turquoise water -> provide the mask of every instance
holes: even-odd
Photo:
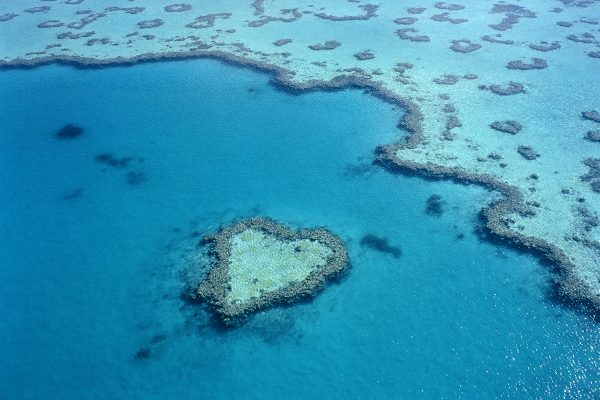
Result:
[[[599,396],[598,331],[592,321],[547,301],[550,273],[533,257],[480,241],[474,233],[478,211],[492,197],[482,189],[391,175],[369,164],[374,147],[403,135],[395,126],[402,112],[359,91],[291,95],[268,84],[268,76],[206,59],[87,71],[58,66],[0,73],[0,123],[3,139],[0,148],[0,316],[0,399],[91,399],[140,398],[155,399],[446,398],[591,399]],[[347,241],[352,265],[348,274],[310,302],[261,312],[235,331],[217,328],[202,305],[187,304],[180,295],[204,270],[193,232],[206,233],[241,216],[264,215],[294,226],[325,226]],[[359,245],[364,234],[377,234],[403,249],[400,259]],[[442,217],[424,214],[426,199],[436,192],[445,201]],[[56,140],[54,133],[69,122],[84,127],[84,134],[74,139]],[[104,153],[132,158],[123,169],[100,163],[94,157]],[[150,349],[149,359],[134,358],[140,347]]]

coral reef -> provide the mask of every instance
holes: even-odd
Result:
[[[299,9],[293,8],[295,9],[285,9],[281,10],[281,14],[289,16],[276,17],[268,16],[262,16],[259,19],[248,22],[248,26],[255,28],[263,26],[269,23],[274,21],[285,22],[290,23],[288,22],[293,22],[301,18],[304,14],[297,10]]]
[[[364,11],[364,14],[358,15],[351,15],[337,16],[329,14],[322,12],[313,14],[317,17],[324,19],[335,21],[346,21],[367,20],[376,16],[376,12],[380,5],[370,4],[366,4],[358,6]]]
[[[595,110],[591,110],[589,111],[585,111],[581,113],[582,118],[588,120],[589,120],[600,123],[600,112],[599,112]]]
[[[512,81],[505,85],[501,85],[495,84],[488,86],[489,90],[496,94],[504,96],[513,95],[525,92],[523,85],[517,82]]]
[[[213,256],[214,263],[207,277],[198,285],[198,294],[201,299],[208,302],[223,324],[235,324],[240,322],[252,312],[278,304],[289,304],[301,298],[314,295],[324,287],[327,281],[343,272],[348,265],[348,257],[342,241],[323,228],[294,231],[270,219],[264,218],[250,218],[221,229],[216,234],[205,237],[203,243],[210,246],[210,251]]]
[[[144,182],[146,182],[148,179],[147,175],[143,172],[137,171],[129,171],[127,174],[127,183],[131,186],[137,186]]]
[[[81,187],[78,188],[62,196],[62,200],[72,200],[78,198],[79,198],[82,196],[84,189]]]
[[[158,19],[140,21],[137,24],[140,29],[149,29],[158,27],[164,24],[163,20],[156,18]]]
[[[594,192],[600,193],[600,158],[588,158],[582,162],[589,168],[588,172],[579,178],[584,182],[589,182],[591,187]]]
[[[178,4],[173,4],[165,6],[164,9],[167,12],[183,12],[188,11],[192,9],[192,5],[184,3],[176,3]]]
[[[149,359],[151,355],[151,349],[148,347],[142,347],[138,349],[138,350],[134,355],[134,359],[140,361]]]
[[[48,12],[51,8],[48,6],[35,6],[37,7],[32,7],[24,10],[24,12],[32,14],[39,13],[43,13]]]
[[[450,47],[452,51],[462,53],[467,53],[480,49],[482,46],[479,44],[473,43],[469,40],[465,39],[462,39],[458,40],[453,40],[452,42],[452,46]]]
[[[438,8],[438,9],[455,11],[464,9],[466,7],[463,5],[455,4],[451,4],[444,2],[438,2],[434,4],[434,7]]]
[[[516,121],[512,120],[507,120],[503,121],[496,121],[489,125],[491,128],[498,131],[514,135],[518,133],[522,129],[522,125]]]
[[[544,18],[525,21],[536,14],[516,4],[481,4],[463,11],[451,11],[447,18],[469,17],[470,31],[487,43],[484,49],[451,59],[453,65],[437,67],[430,62],[438,51],[444,53],[452,36],[440,36],[439,27],[428,19],[434,14],[443,15],[434,9],[415,25],[426,34],[431,29],[431,38],[415,30],[396,32],[394,28],[404,28],[393,23],[402,7],[380,7],[375,22],[386,28],[377,34],[384,40],[371,40],[373,22],[319,21],[314,13],[362,15],[351,11],[354,6],[344,1],[298,5],[298,9],[278,9],[275,3],[256,0],[249,5],[230,7],[231,14],[213,2],[203,12],[208,14],[187,25],[192,28],[213,28],[190,35],[184,26],[191,14],[166,15],[164,8],[168,2],[146,8],[143,19],[162,18],[168,23],[156,35],[128,35],[138,28],[134,25],[139,19],[125,14],[140,12],[135,8],[103,7],[84,8],[65,6],[65,1],[51,2],[52,8],[46,14],[28,15],[20,9],[11,10],[22,14],[15,22],[3,24],[4,29],[13,30],[16,25],[33,26],[45,19],[65,22],[71,31],[60,33],[66,29],[33,30],[39,46],[30,45],[27,40],[3,43],[7,52],[0,61],[0,68],[25,68],[56,62],[86,69],[158,61],[211,57],[271,74],[273,83],[292,93],[321,89],[338,90],[344,86],[363,89],[407,112],[399,126],[411,134],[377,153],[377,162],[391,171],[477,184],[502,194],[500,205],[494,204],[484,210],[486,227],[491,235],[511,244],[530,249],[549,260],[560,274],[555,288],[565,302],[572,306],[600,310],[600,300],[597,297],[598,252],[585,243],[593,243],[593,240],[571,229],[577,226],[571,203],[595,194],[584,184],[571,178],[582,174],[579,162],[566,163],[563,169],[552,176],[550,161],[557,157],[551,144],[553,141],[538,143],[540,132],[551,138],[563,131],[580,132],[573,142],[565,140],[565,146],[576,144],[593,122],[576,121],[585,105],[560,105],[565,109],[560,124],[565,130],[554,129],[547,123],[549,111],[535,107],[545,87],[540,80],[555,79],[559,69],[569,74],[569,81],[580,83],[577,63],[590,63],[586,71],[593,71],[593,58],[600,57],[594,14],[588,19],[572,12],[577,2],[569,2],[560,18],[571,23],[574,36],[565,41],[566,32],[554,25],[559,16],[544,14]],[[540,120],[539,129],[530,129],[523,138],[544,156],[532,163],[515,154],[519,137],[490,135],[488,125],[494,118],[467,118],[491,106],[503,111],[495,118],[515,119],[519,121]],[[297,25],[311,22],[332,28],[356,33],[355,39],[344,41],[344,47],[328,54],[307,51],[305,46],[328,37],[302,36]],[[521,73],[503,68],[512,58],[529,57],[532,51],[542,51],[560,42],[562,48],[547,57],[550,64],[557,64],[542,73]],[[537,216],[523,220],[519,209],[534,194],[542,205]],[[390,53],[386,47],[395,33],[401,39],[429,43],[427,46],[400,42],[398,53]],[[460,104],[463,127],[452,144],[441,141],[453,139],[455,135],[445,128],[457,125],[455,104]],[[437,76],[443,82],[446,71],[462,79],[455,87],[439,86],[431,80]],[[596,143],[569,149],[582,161],[595,150]],[[93,31],[81,33],[99,38],[89,48],[76,30],[94,22]],[[367,48],[378,57],[373,62],[362,62],[351,56]],[[130,26],[117,34],[109,29],[114,19],[128,20]],[[593,96],[596,81],[589,78],[590,85],[580,85],[580,96]],[[281,53],[274,44],[279,38],[291,38],[295,41]],[[493,52],[502,52],[501,45],[510,45],[511,57],[490,57]],[[501,30],[524,24],[510,33],[485,35],[497,27]],[[496,98],[476,87],[503,96],[526,93],[512,98]],[[424,6],[407,9],[408,15],[424,13]],[[552,6],[536,6],[535,11],[553,13]],[[479,82],[467,82],[475,71],[483,79]],[[273,21],[274,23],[256,34],[248,32]],[[547,220],[565,221],[547,230]],[[291,29],[275,22],[298,22]],[[564,85],[564,81],[552,80],[552,89]],[[55,46],[58,32],[64,40],[61,47]],[[533,187],[538,180],[526,177],[537,175],[542,183]],[[424,59],[422,51],[431,53],[432,59]],[[558,104],[572,93],[557,98]],[[564,187],[571,194],[559,195]],[[59,9],[66,7],[71,18]],[[523,171],[522,180],[514,172]],[[487,7],[494,13],[481,13]],[[225,35],[237,29],[238,35]],[[491,84],[492,82],[510,82],[509,84]],[[590,210],[598,207],[591,202]]]
[[[124,7],[113,6],[105,8],[105,13],[111,12],[122,11],[128,14],[138,14],[144,11],[146,9],[143,7]]]
[[[487,86],[483,85],[478,88],[485,90],[489,89],[491,92],[501,96],[510,96],[521,93],[525,93],[525,88],[518,82],[513,82],[511,81],[504,85],[495,84]]]
[[[509,69],[524,70],[544,69],[548,67],[546,60],[539,58],[532,58],[532,63],[526,63],[520,60],[512,61],[509,62],[506,67]]]
[[[441,78],[437,78],[433,79],[434,82],[438,84],[449,85],[453,85],[457,83],[460,79],[458,76],[449,74],[445,74]]]
[[[443,112],[448,113],[452,113],[456,112],[456,108],[452,105],[451,104],[447,104],[442,108]]]
[[[84,131],[81,127],[71,124],[67,124],[55,133],[55,137],[60,140],[69,139],[74,139],[82,135]]]
[[[254,8],[254,15],[260,15],[264,14],[265,10],[264,5],[265,0],[255,0],[251,3],[251,7]]]
[[[430,37],[426,35],[411,35],[411,33],[415,33],[419,31],[413,28],[407,28],[405,29],[397,29],[396,33],[398,37],[404,40],[408,40],[414,42],[428,42],[430,41]]]
[[[437,194],[433,194],[426,200],[425,214],[438,217],[442,216],[444,211],[443,208],[444,201],[443,201],[441,196]]]
[[[517,5],[509,4],[495,3],[491,12],[492,13],[502,13],[506,15],[499,23],[495,24],[489,24],[490,27],[497,30],[504,31],[511,29],[513,25],[517,24],[520,18],[535,18],[536,14],[525,8]]]
[[[509,45],[513,45],[515,42],[512,40],[508,40],[500,39],[501,35],[497,34],[498,35],[485,35],[481,38],[482,40],[494,43],[504,44]]]
[[[418,18],[412,17],[403,17],[399,18],[395,18],[393,22],[400,25],[411,25],[418,21]]]
[[[57,35],[57,39],[78,39],[92,36],[96,33],[94,31],[84,32],[78,33],[76,34],[70,31],[66,32],[64,32]]]
[[[392,256],[397,259],[401,257],[402,251],[400,247],[390,245],[388,238],[384,238],[373,234],[367,234],[362,237],[360,242],[361,246],[383,253],[388,254]]]
[[[11,20],[17,17],[19,15],[15,13],[8,13],[0,15],[0,22],[6,22]]]
[[[313,50],[319,51],[324,50],[332,50],[342,45],[341,44],[341,43],[337,41],[334,40],[330,40],[323,43],[321,43],[310,45],[308,47]]]
[[[216,13],[198,16],[193,22],[187,24],[186,27],[191,28],[200,29],[213,27],[217,19],[227,19],[231,17],[231,13]]]
[[[361,61],[368,60],[375,58],[375,56],[372,52],[368,51],[364,51],[354,54],[354,57],[359,60]]]
[[[288,44],[292,42],[292,39],[279,39],[272,43],[276,46],[282,46]]]
[[[85,16],[78,21],[67,24],[67,27],[73,29],[81,29],[86,26],[94,22],[99,19],[103,18],[108,14],[104,13],[90,13]]]
[[[103,153],[95,156],[95,160],[100,163],[102,163],[112,167],[121,169],[127,167],[130,163],[130,162],[134,160],[134,157],[130,156],[119,158],[114,157],[111,153]]]
[[[557,42],[550,43],[543,41],[539,44],[530,44],[529,47],[534,50],[545,52],[560,49],[561,45]]]
[[[517,151],[524,159],[529,160],[533,160],[537,159],[540,155],[536,152],[534,151],[532,147],[523,145],[519,145],[521,146],[518,146]]]
[[[407,7],[407,12],[411,14],[419,14],[423,13],[426,9],[425,7],[409,7],[408,9]]]
[[[437,14],[432,16],[431,18],[433,21],[440,22],[449,22],[453,24],[459,24],[463,23],[468,22],[468,19],[462,18],[452,18],[450,17],[448,12],[444,12],[446,13]]]
[[[562,27],[571,27],[574,25],[570,22],[564,21],[559,21],[555,24]]]
[[[37,26],[39,28],[54,28],[63,26],[64,24],[63,22],[56,20],[50,20],[39,23]]]
[[[600,130],[590,130],[592,131],[588,131],[585,136],[585,139],[592,142],[596,142],[600,143]]]

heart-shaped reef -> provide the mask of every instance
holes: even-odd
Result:
[[[291,303],[301,298],[314,295],[323,288],[329,279],[340,274],[349,265],[347,252],[341,239],[323,228],[312,229],[292,230],[268,218],[250,218],[221,229],[217,233],[203,238],[203,243],[210,245],[210,253],[213,258],[213,265],[206,278],[199,284],[198,294],[201,299],[209,303],[222,322],[229,325],[239,322],[253,312],[277,304]]]

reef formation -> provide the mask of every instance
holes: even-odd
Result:
[[[199,298],[209,303],[221,322],[228,325],[239,323],[252,312],[278,304],[288,304],[315,294],[323,289],[327,281],[341,274],[348,266],[348,256],[342,241],[324,228],[292,230],[268,218],[250,218],[221,229],[216,234],[205,237],[202,243],[209,246],[214,261],[206,279],[200,283],[197,291]]]
[[[89,68],[153,61],[210,57],[269,73],[274,84],[294,93],[316,90],[362,89],[405,111],[396,143],[385,144],[376,149],[374,162],[392,172],[481,185],[500,196],[480,212],[489,236],[535,253],[550,261],[557,273],[552,292],[555,299],[596,316],[600,314],[600,229],[590,226],[579,211],[582,201],[596,215],[600,210],[596,187],[578,178],[586,173],[585,160],[596,158],[600,80],[594,79],[600,55],[596,21],[600,11],[600,2],[553,2],[561,11],[545,3],[517,4],[470,1],[463,4],[382,1],[379,6],[338,0],[305,2],[289,0],[228,3],[191,1],[179,4],[154,6],[150,1],[137,0],[134,8],[127,2],[115,0],[113,7],[88,3],[85,7],[65,2],[48,2],[41,12],[24,11],[40,5],[35,0],[3,4],[0,13],[0,35],[11,39],[2,42],[1,68],[28,68],[55,62]],[[137,24],[148,20],[162,23],[151,30]],[[491,121],[508,134],[489,134]],[[527,127],[516,135],[516,126],[505,121],[518,121]]]

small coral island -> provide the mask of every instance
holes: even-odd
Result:
[[[257,310],[277,304],[291,303],[303,297],[314,295],[323,288],[327,280],[339,275],[349,265],[347,252],[341,239],[322,228],[312,229],[292,230],[268,218],[250,218],[221,229],[216,233],[203,238],[203,244],[210,246],[210,253],[213,258],[213,265],[205,280],[200,283],[198,289],[198,296],[210,305],[221,321],[226,324],[235,324]]]

